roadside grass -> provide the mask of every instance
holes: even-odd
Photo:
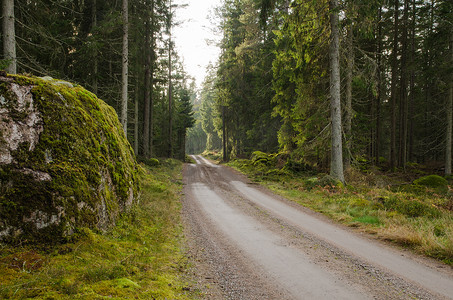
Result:
[[[326,174],[316,174],[310,171],[294,172],[288,168],[277,168],[274,160],[272,163],[272,155],[266,157],[264,153],[259,153],[250,160],[239,159],[231,161],[228,165],[244,173],[251,179],[265,186],[288,199],[326,215],[336,221],[374,235],[378,238],[413,250],[424,255],[438,259],[453,266],[453,214],[451,210],[452,196],[451,190],[441,190],[400,182],[394,184],[395,178],[388,178],[383,175],[366,174],[356,170],[347,175],[348,186],[336,182]],[[382,182],[391,183],[384,186]]]
[[[54,246],[22,246],[16,247],[0,244],[0,299],[6,299],[130,299],[194,299],[199,296],[197,291],[192,288],[185,278],[184,272],[187,266],[187,261],[181,248],[182,232],[180,220],[180,195],[182,189],[181,172],[182,163],[172,160],[168,160],[153,168],[143,167],[141,172],[142,192],[139,204],[134,207],[117,222],[116,226],[106,233],[95,232],[88,229],[82,229],[72,241],[66,244]]]

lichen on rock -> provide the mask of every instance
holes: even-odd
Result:
[[[43,129],[42,124],[42,119],[38,110],[34,107],[31,92],[31,86],[21,86],[12,82],[9,85],[9,98],[13,97],[17,101],[7,101],[8,94],[0,95],[0,129],[1,135],[0,160],[0,164],[11,164],[13,161],[12,151],[17,150],[20,144],[28,143],[29,147],[29,151],[33,151],[38,141],[40,135]]]
[[[137,165],[133,152],[123,132],[114,109],[91,93],[79,86],[49,78],[36,78],[21,76],[0,77],[0,240],[5,241],[19,239],[48,242],[60,241],[82,227],[96,228],[103,230],[112,225],[120,214],[126,210],[137,200],[139,193]]]

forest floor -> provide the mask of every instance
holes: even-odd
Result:
[[[12,246],[0,244],[0,299],[7,299],[135,299],[193,299],[199,297],[199,292],[191,287],[190,279],[186,275],[188,264],[185,254],[180,215],[182,182],[181,173],[182,163],[174,160],[168,160],[153,168],[143,167],[141,178],[142,183],[140,203],[118,221],[116,226],[106,233],[95,232],[88,229],[82,230],[73,240],[63,245],[47,246],[26,245]]]
[[[204,162],[202,167],[185,166],[185,186],[183,191],[182,163],[168,159],[158,166],[142,168],[142,197],[139,205],[122,217],[114,228],[104,233],[83,229],[73,239],[62,245],[47,246],[25,245],[11,246],[0,244],[0,299],[7,299],[188,299],[274,299],[297,298],[287,293],[293,277],[308,276],[287,272],[288,268],[275,279],[258,264],[253,262],[255,255],[244,255],[251,249],[252,253],[267,253],[271,257],[279,257],[280,253],[261,251],[268,246],[252,242],[247,250],[233,245],[220,229],[208,222],[187,188],[193,184],[202,193],[212,193],[206,186],[230,195],[234,189],[230,181],[243,181],[269,196],[269,189],[284,197],[279,200],[291,207],[329,223],[319,212],[344,225],[346,230],[380,243],[397,245],[404,257],[414,258],[413,251],[438,259],[446,264],[415,256],[418,261],[451,277],[453,257],[453,217],[448,205],[451,201],[450,190],[443,192],[431,189],[414,189],[403,180],[357,172],[348,176],[350,185],[343,187],[325,186],[322,175],[282,172],[270,165],[258,165],[251,160],[236,160],[228,164],[246,174],[255,182],[250,182],[237,172],[232,175],[233,169],[219,174],[219,166]],[[375,298],[442,298],[439,294],[395,277],[381,268],[350,256],[344,251],[301,229],[249,200],[244,201],[244,195],[234,194],[230,201],[247,215],[257,217],[260,222],[265,220],[262,230],[284,235],[270,243],[274,250],[301,249],[314,259],[314,265],[331,271],[350,287],[359,292],[359,298],[366,294]],[[329,289],[334,292],[348,292],[337,286],[334,278]],[[396,189],[389,186],[389,182],[399,182]],[[227,181],[219,180],[227,173]],[[292,261],[294,265],[299,264],[299,258]],[[245,226],[252,229],[256,223],[250,224]],[[205,187],[196,183],[205,181]],[[281,282],[289,274],[293,274]]]
[[[438,261],[417,255],[406,249],[399,249],[385,242],[377,241],[374,236],[354,227],[341,225],[314,211],[276,194],[229,167],[216,164],[200,156],[193,156],[195,162],[184,167],[184,176],[183,220],[193,273],[201,287],[210,286],[203,294],[210,299],[451,299],[453,292],[453,268]]]

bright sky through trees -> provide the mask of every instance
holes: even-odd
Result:
[[[181,24],[173,29],[175,39],[175,43],[178,53],[183,59],[186,70],[190,76],[194,76],[199,87],[205,76],[205,69],[209,62],[215,63],[219,53],[219,48],[213,43],[207,43],[207,41],[217,40],[219,37],[213,33],[213,25],[210,19],[214,17],[214,8],[220,5],[221,0],[177,0],[175,4],[182,5],[187,4],[187,6],[182,8],[178,8],[176,12],[176,20]]]

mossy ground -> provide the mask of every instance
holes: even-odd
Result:
[[[368,174],[354,169],[348,175],[348,186],[337,186],[326,180],[327,175],[302,172],[293,172],[289,169],[280,169],[266,163],[257,163],[252,160],[232,160],[229,165],[248,175],[251,179],[261,183],[278,194],[309,208],[322,213],[339,222],[369,233],[380,239],[392,242],[404,247],[410,248],[417,252],[443,261],[448,264],[453,265],[453,200],[453,195],[450,187],[441,194],[438,189],[407,183],[399,182],[395,184],[395,178],[391,178],[384,175]]]
[[[82,230],[72,243],[44,248],[35,248],[27,246],[17,248],[0,244],[0,299],[22,299],[26,298],[49,299],[195,299],[198,295],[183,278],[187,262],[181,249],[182,231],[180,220],[180,195],[182,189],[181,172],[182,164],[174,160],[167,160],[152,168],[146,167],[140,172],[142,193],[141,202],[119,219],[116,226],[104,235],[87,229]]]

